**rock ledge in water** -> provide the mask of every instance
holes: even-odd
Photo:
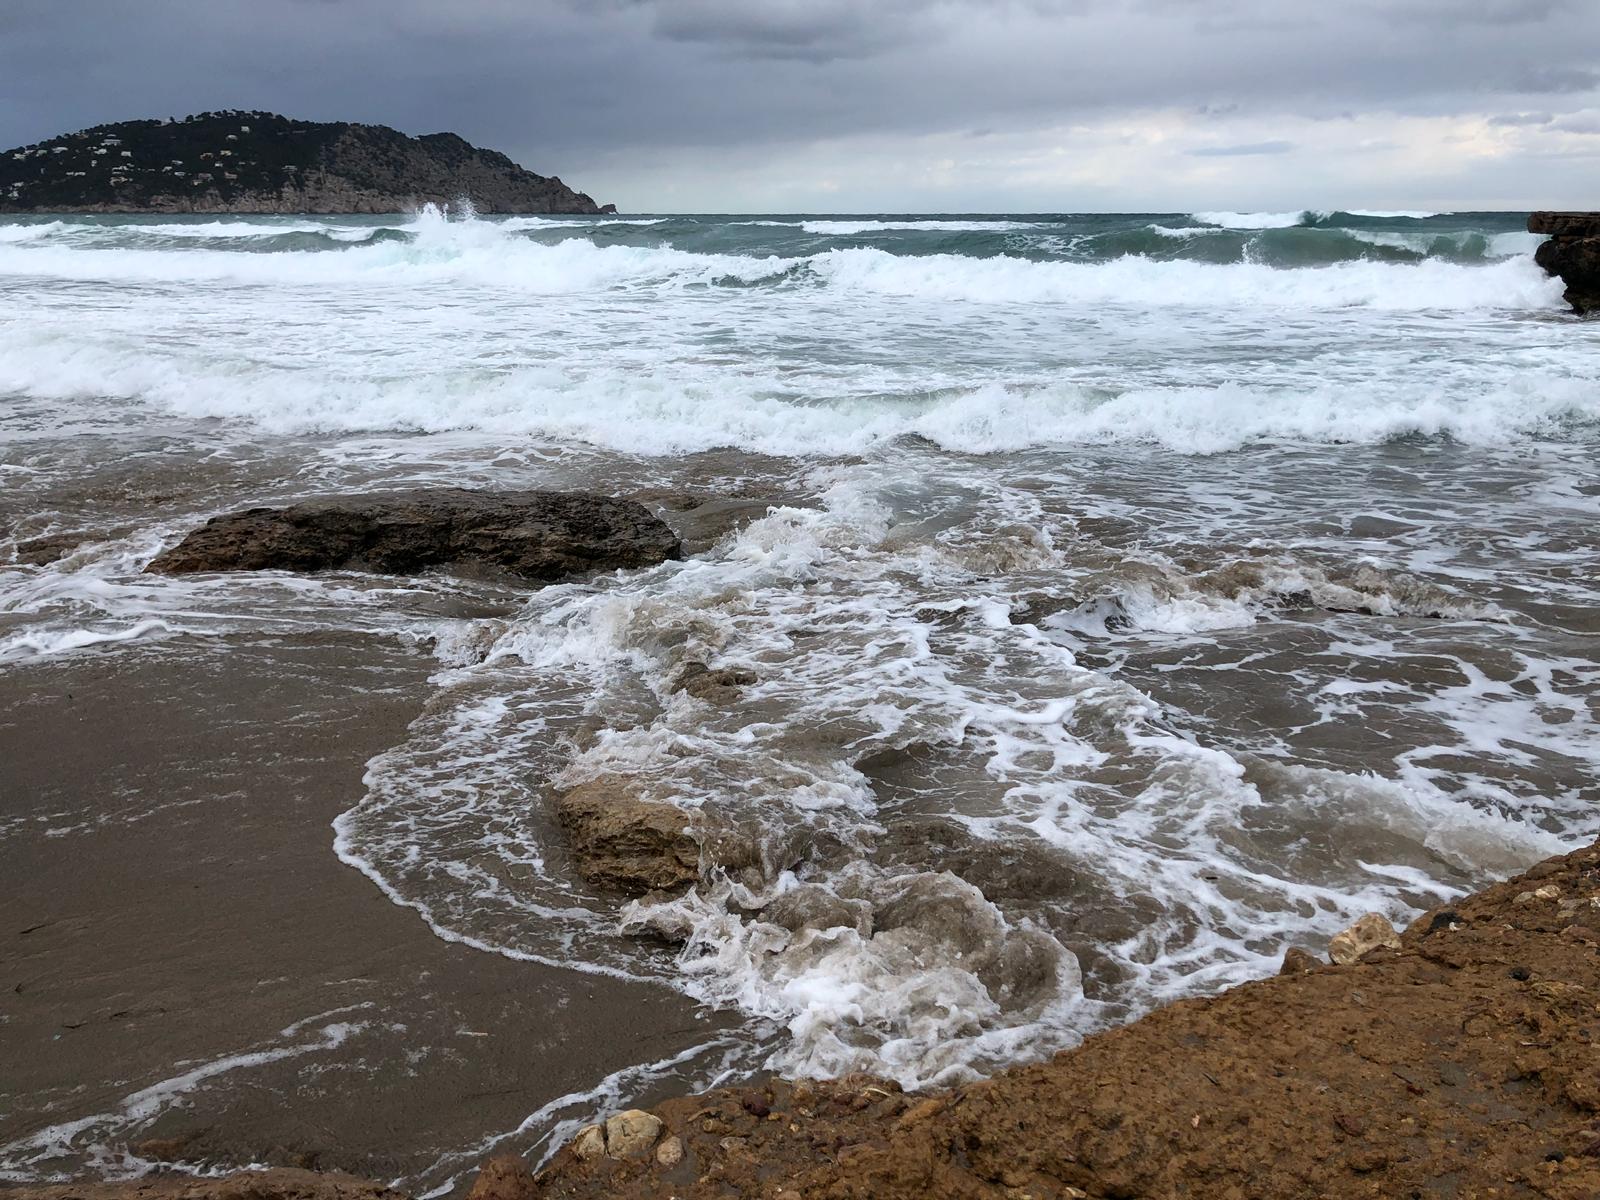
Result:
[[[637,896],[653,891],[673,891],[699,880],[699,844],[689,832],[690,814],[672,804],[639,797],[628,779],[613,775],[582,783],[557,798],[556,810],[581,874],[592,884]]]
[[[214,518],[156,557],[146,570],[164,574],[273,569],[295,571],[353,569],[408,575],[432,566],[451,565],[497,570],[544,582],[588,571],[646,567],[680,556],[679,540],[665,524],[636,502],[582,493],[476,491],[463,489],[434,489],[309,501],[284,508],[256,508]]]
[[[1529,217],[1528,226],[1530,232],[1550,235],[1550,239],[1538,247],[1534,259],[1548,274],[1559,276],[1566,285],[1565,298],[1579,315],[1600,310],[1600,212],[1536,212]]]

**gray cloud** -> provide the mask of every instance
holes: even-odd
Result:
[[[1345,5],[1285,6],[1278,0],[451,0],[292,0],[170,0],[138,6],[122,0],[6,0],[0,8],[0,147],[103,121],[220,108],[266,108],[311,118],[377,121],[420,133],[448,128],[569,181],[636,208],[662,203],[666,192],[702,197],[729,180],[772,180],[776,198],[842,178],[881,180],[880,193],[943,199],[959,174],[964,197],[1005,208],[1004,188],[1043,187],[1040,163],[1080,161],[1092,144],[1138,145],[1158,116],[1175,127],[1137,158],[1099,151],[1107,177],[1075,186],[1104,189],[1105,203],[1139,192],[1152,155],[1227,160],[1245,190],[1291,148],[1298,168],[1316,146],[1371,118],[1394,122],[1474,118],[1508,138],[1551,138],[1588,106],[1576,98],[1599,85],[1591,48],[1600,43],[1600,6],[1586,0],[1359,0]],[[1372,158],[1397,141],[1369,131],[1347,151]],[[1519,119],[1533,94],[1552,109],[1549,122]],[[986,156],[915,178],[917,170],[968,153]],[[1326,121],[1326,133],[1303,137],[1295,123]],[[1504,156],[1474,168],[1493,179]],[[869,192],[838,192],[840,204]]]
[[[1600,134],[1600,111],[1589,111],[1569,115],[1551,123],[1551,129],[1561,132],[1589,135]]]
[[[910,20],[923,5],[893,1],[875,9],[849,0],[775,0],[769,4],[728,3],[723,0],[679,0],[672,4],[654,4],[654,31],[668,40],[716,46],[737,57],[792,59],[820,63],[841,59],[873,57],[894,46],[905,36],[888,18],[894,12]]]
[[[1233,157],[1286,154],[1295,149],[1294,143],[1283,140],[1270,140],[1266,141],[1228,146],[1215,146],[1190,149],[1184,152],[1192,157]]]
[[[1513,91],[1537,94],[1541,93],[1562,94],[1591,92],[1600,89],[1600,72],[1590,68],[1553,65],[1526,69],[1512,78],[1510,86]]]

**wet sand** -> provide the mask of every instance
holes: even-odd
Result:
[[[433,659],[384,639],[318,634],[288,639],[189,639],[146,647],[91,651],[0,671],[0,1145],[7,1159],[32,1158],[35,1177],[112,1166],[124,1149],[227,1166],[261,1163],[315,1166],[401,1180],[421,1192],[476,1164],[484,1144],[559,1096],[592,1090],[610,1071],[672,1056],[714,1037],[723,1026],[665,988],[539,966],[447,943],[332,854],[330,821],[361,797],[364,761],[396,743],[426,696]],[[100,1114],[53,1157],[39,1131]],[[527,1150],[532,1134],[504,1142],[504,1150]]]

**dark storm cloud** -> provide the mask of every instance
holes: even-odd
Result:
[[[1600,72],[1589,68],[1579,68],[1560,66],[1542,66],[1522,70],[1510,80],[1510,90],[1527,93],[1540,93],[1563,94],[1592,92],[1600,86]]]
[[[773,3],[730,5],[712,0],[682,0],[670,5],[647,5],[654,11],[654,31],[667,40],[716,46],[733,57],[792,59],[821,63],[837,59],[872,57],[896,45],[909,31],[888,19],[894,13],[910,18],[920,6],[914,3],[889,3],[871,7],[842,0],[777,0]]]
[[[1278,0],[449,0],[171,0],[135,5],[122,0],[5,0],[0,7],[0,145],[14,145],[100,121],[229,107],[274,109],[305,117],[383,122],[417,133],[448,128],[573,180],[700,179],[765,161],[780,169],[802,148],[872,139],[874,155],[981,128],[984,143],[1037,131],[1137,120],[1160,111],[1202,114],[1212,132],[1173,142],[1173,152],[1202,158],[1269,159],[1300,138],[1289,127],[1298,120],[1478,117],[1518,111],[1537,93],[1556,119],[1589,110],[1599,82],[1591,56],[1600,39],[1600,5],[1588,0],[1364,0],[1342,5],[1284,5]]]

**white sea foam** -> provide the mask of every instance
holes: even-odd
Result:
[[[632,906],[622,927],[681,939],[677,983],[704,1000],[781,1022],[789,1032],[768,1065],[798,1075],[868,1069],[923,1087],[1066,1046],[1103,1020],[1272,970],[1285,943],[1323,939],[1369,908],[1400,919],[1459,892],[1438,865],[1466,872],[1509,869],[1567,846],[1561,836],[1453,797],[1420,774],[1403,781],[1281,764],[1177,733],[1162,706],[1117,678],[1079,665],[1073,637],[1088,625],[1020,625],[990,592],[996,572],[1058,580],[1074,564],[1020,493],[995,494],[958,532],[894,511],[874,473],[837,469],[818,509],[775,508],[701,558],[595,586],[548,589],[483,644],[409,742],[374,767],[381,786],[340,836],[396,894],[424,898],[434,927],[524,956],[583,941],[590,962],[620,951],[534,849],[541,777],[563,787],[597,782],[692,812],[708,851],[700,885],[683,899]],[[1134,571],[1123,604],[1138,628],[1185,636],[1253,624],[1287,592],[1377,613],[1448,612],[1473,621],[1496,615],[1488,607],[1361,566],[1336,577],[1305,563],[1248,561],[1154,595]],[[1096,955],[1118,986],[1086,999],[1078,961],[1052,930],[1086,912],[1125,913]],[[674,689],[671,681],[689,661],[739,668],[751,677],[734,706],[704,703]],[[984,872],[985,845],[1038,861],[1036,895],[1017,897],[1012,857]],[[944,831],[895,844],[881,826],[908,819],[908,808]],[[1300,835],[1307,825],[1338,826],[1344,851],[1322,858]],[[1117,781],[1132,776],[1149,781],[1131,798]]]
[[[1348,262],[1313,269],[1283,270],[1252,263],[1220,264],[1127,257],[1104,263],[1035,262],[1009,257],[974,259],[954,255],[898,256],[872,249],[832,250],[809,261],[830,287],[887,295],[986,303],[1122,304],[1140,307],[1265,308],[1303,310],[1355,307],[1397,311],[1538,309],[1554,307],[1560,287],[1529,261],[1511,261],[1486,267],[1464,266],[1433,260],[1411,264]]]
[[[1571,639],[1592,630],[1593,587],[1581,566],[1598,503],[1586,487],[1600,415],[1592,328],[1564,317],[1558,289],[1529,263],[1359,262],[1306,270],[1137,259],[1069,263],[848,248],[803,257],[594,244],[583,232],[546,246],[529,234],[586,222],[452,220],[427,212],[368,244],[373,226],[327,222],[351,247],[265,254],[246,245],[90,246],[65,229],[0,245],[0,287],[28,302],[0,309],[0,467],[43,533],[127,524],[42,569],[13,563],[14,539],[0,544],[0,612],[13,656],[78,653],[123,637],[159,655],[162,638],[372,632],[435,650],[435,693],[399,745],[370,762],[365,795],[337,822],[334,851],[445,938],[482,951],[634,978],[654,976],[787,1031],[760,1048],[775,1068],[805,1073],[869,1068],[914,1084],[948,1081],[1055,1048],[1151,1004],[1267,973],[1288,941],[1313,944],[1369,908],[1398,919],[1597,829],[1578,764],[1593,741],[1593,671]],[[553,586],[486,610],[471,581],[267,573],[171,579],[141,573],[160,545],[222,509],[383,483],[708,490],[754,507],[753,518],[684,562]],[[622,935],[614,908],[566,870],[550,791],[589,782],[680,805],[706,848],[700,885],[681,900],[629,909],[624,924],[681,939],[675,961]],[[738,702],[707,701],[675,686],[694,663],[740,671]],[[579,1092],[530,1119],[566,1126],[624,1091]],[[1489,254],[1526,252],[1525,234],[1493,234]],[[788,459],[712,454],[681,464],[672,456],[724,446]]]
[[[1314,221],[1325,221],[1335,214],[1330,210],[1299,210],[1290,212],[1243,212],[1225,211],[1199,212],[1190,214],[1193,219],[1208,225],[1237,230],[1257,230],[1295,227]],[[1346,209],[1341,211],[1352,217],[1375,219],[1425,219],[1443,214],[1421,210],[1388,210]]]
[[[1308,214],[1307,210],[1297,210],[1290,212],[1244,212],[1222,211],[1200,212],[1190,214],[1193,219],[1205,224],[1229,229],[1250,230],[1293,227],[1303,224]]]
[[[1404,264],[1349,262],[1311,270],[1280,270],[1250,263],[1219,264],[1127,258],[1097,263],[1036,262],[1017,257],[905,256],[874,248],[837,249],[802,258],[694,253],[659,247],[599,246],[579,237],[548,245],[516,238],[495,221],[446,219],[441,213],[424,212],[409,227],[411,240],[355,245],[341,254],[237,253],[224,250],[105,249],[93,254],[32,235],[17,242],[0,242],[0,275],[120,283],[194,283],[426,288],[448,285],[490,287],[534,294],[584,294],[618,288],[666,290],[785,282],[803,270],[829,290],[946,301],[1099,305],[1334,308],[1356,306],[1396,310],[1469,310],[1554,307],[1560,289],[1529,261],[1504,262],[1486,270],[1439,261]]]
[[[226,238],[250,239],[272,237],[290,233],[331,233],[336,229],[347,232],[348,228],[322,223],[296,222],[266,222],[239,220],[184,223],[86,226],[76,227],[80,231],[95,230],[113,236],[156,236],[172,238],[217,239]],[[362,235],[371,232],[363,228]]]
[[[1348,209],[1343,211],[1355,217],[1382,219],[1425,219],[1446,214],[1424,210],[1384,210]]]
[[[942,220],[865,220],[859,221],[837,220],[816,220],[800,222],[800,227],[807,233],[835,236],[853,236],[868,233],[911,231],[942,232],[1007,232],[1041,229],[1040,223],[1003,220]]]
[[[58,221],[27,223],[10,223],[0,222],[0,246],[26,243],[45,240],[57,236],[71,227],[64,222]]]

